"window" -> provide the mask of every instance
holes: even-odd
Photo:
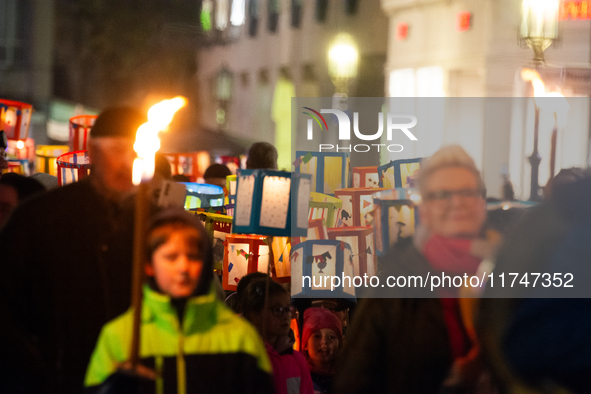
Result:
[[[295,28],[299,28],[301,24],[302,2],[302,0],[292,0],[291,5],[291,26]]]
[[[15,0],[2,0],[0,3],[0,68],[6,68],[23,64],[25,61],[25,26],[23,17],[27,11],[27,1]]]
[[[245,20],[245,0],[233,0],[232,3],[230,21],[233,26],[240,26],[244,24]]]
[[[324,22],[326,19],[328,4],[328,0],[316,0],[316,2],[315,17],[318,22]]]
[[[280,9],[279,0],[268,0],[268,28],[270,32],[276,32],[277,30],[279,18],[279,13]]]
[[[353,15],[357,13],[358,0],[345,0],[345,14],[349,15]]]
[[[256,36],[258,29],[258,21],[259,17],[258,6],[258,0],[250,0],[248,9],[249,23],[248,29],[249,31],[249,36],[253,37]]]

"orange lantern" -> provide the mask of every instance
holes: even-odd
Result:
[[[378,187],[379,185],[378,170],[378,166],[370,166],[366,167],[354,167],[352,171],[353,175],[353,188],[374,187]]]
[[[69,143],[70,151],[87,150],[87,142],[88,136],[92,126],[93,126],[98,115],[78,115],[70,118],[69,123]]]
[[[31,117],[34,108],[29,104],[11,100],[0,99],[0,130],[4,131],[8,139],[19,140],[27,140]]]
[[[88,151],[77,151],[64,154],[56,158],[57,168],[58,185],[62,186],[79,180],[87,176],[90,171],[90,163],[88,155]]]

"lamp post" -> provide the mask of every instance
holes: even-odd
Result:
[[[222,129],[227,129],[227,116],[228,104],[232,97],[232,93],[233,73],[224,65],[218,72],[215,79],[215,96],[219,104],[219,107],[216,112],[216,120]]]
[[[537,70],[545,62],[544,57],[544,52],[558,37],[558,18],[559,4],[560,0],[522,0],[521,38],[534,52],[534,66]],[[536,102],[535,107],[534,138],[534,145],[532,154],[529,158],[531,169],[531,178],[530,201],[539,201],[539,185],[538,180],[539,170],[539,166],[541,159],[538,150],[539,116],[539,108]],[[542,95],[543,93],[543,84],[538,76],[538,80],[542,87]],[[536,87],[534,84],[534,92],[536,92]]]
[[[357,76],[358,70],[358,58],[359,58],[357,46],[352,36],[346,33],[340,33],[334,38],[329,47],[327,59],[328,61],[328,69],[330,77],[336,89],[335,95],[332,97],[339,98],[343,101],[346,99],[350,82]]]

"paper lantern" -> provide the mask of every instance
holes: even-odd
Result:
[[[6,160],[7,162],[7,168],[2,170],[2,174],[3,173],[11,172],[26,176],[30,175],[29,173],[28,164],[28,160],[19,160],[13,159],[15,160]]]
[[[371,212],[373,209],[373,194],[384,189],[380,188],[351,188],[347,189],[340,189],[335,192],[335,196],[343,202],[342,208],[336,227],[353,226],[368,226],[372,225],[373,219]]]
[[[226,188],[228,192],[228,203],[231,204],[235,204],[236,196],[236,175],[230,175],[226,177]]]
[[[412,236],[418,223],[418,211],[413,201],[406,199],[399,199],[404,192],[397,190],[392,190],[374,194],[374,223],[376,252],[379,257],[384,256],[388,251],[391,245],[395,243],[400,239]]]
[[[97,115],[78,115],[70,118],[69,123],[69,146],[71,151],[83,150],[87,150],[87,142],[90,131],[95,122]]]
[[[224,245],[227,235],[231,234],[232,222],[232,217],[226,215],[204,212],[194,212],[200,218],[204,225],[213,242],[214,265],[214,269],[222,269],[224,257]]]
[[[417,158],[413,159],[397,160],[381,166],[379,166],[377,170],[379,178],[379,186],[388,189],[390,189],[402,187],[407,188],[415,186],[417,172],[420,167],[420,163],[423,158]]]
[[[236,172],[240,167],[240,160],[238,157],[230,156],[220,156],[219,161],[224,165],[230,170],[232,174],[235,174]]]
[[[8,139],[17,140],[26,140],[28,136],[30,122],[33,109],[32,105],[16,101],[10,100],[0,99],[0,130],[4,131]]]
[[[312,192],[310,193],[309,212],[309,216],[308,220],[323,219],[326,227],[336,227],[337,222],[342,208],[342,201],[335,197],[320,193]]]
[[[222,282],[224,290],[235,291],[238,283],[241,278],[249,273],[258,272],[267,272],[269,260],[269,247],[267,243],[267,238],[263,236],[247,235],[227,235],[223,263],[223,273]]]
[[[377,171],[378,166],[369,166],[367,167],[354,167],[352,171],[353,175],[353,188],[374,187],[379,187],[379,179]]]
[[[58,185],[62,186],[79,180],[87,176],[90,170],[90,163],[88,155],[88,151],[77,151],[65,153],[56,159],[57,169]]]
[[[208,152],[204,151],[199,152],[181,153],[166,153],[165,156],[171,164],[171,169],[172,175],[183,175],[188,176],[191,182],[196,182],[198,178],[202,177],[205,171],[210,166],[210,156]]]
[[[350,162],[349,153],[329,152],[317,152],[297,151],[294,164],[296,173],[312,174],[312,191],[330,195],[334,195],[335,190],[350,187],[349,174]]]
[[[305,236],[307,232],[309,207],[310,184],[311,180],[310,175],[270,170],[240,170],[237,179],[237,189],[233,228],[234,233],[256,234],[282,236]]]
[[[57,167],[56,158],[69,151],[69,147],[66,145],[38,145],[35,154],[36,154],[35,165],[36,172],[49,174],[57,177]]]
[[[350,245],[352,254],[351,256],[354,269],[355,276],[362,276],[366,274],[373,277],[377,273],[376,266],[377,257],[375,253],[373,227],[343,227],[341,228],[332,228],[328,229],[328,238],[344,242]]]
[[[180,182],[186,186],[186,191],[185,210],[194,210],[198,208],[214,208],[219,207],[222,209],[224,201],[224,195],[223,188],[216,185],[196,183]]]
[[[271,268],[272,277],[279,282],[289,283],[291,278],[291,263],[290,259],[291,249],[291,237],[280,237],[274,236],[271,243],[273,254],[273,264]]]
[[[295,298],[355,298],[355,290],[353,279],[354,273],[351,248],[347,243],[335,240],[308,240],[292,247],[291,256],[291,295]],[[351,278],[350,282],[342,279],[339,283],[331,283],[331,278],[336,277],[343,278],[343,276]]]
[[[25,140],[8,140],[8,146],[6,150],[7,157],[18,160],[26,160],[32,162],[35,158],[35,143],[32,138],[28,138]]]
[[[328,234],[326,225],[322,219],[315,219],[308,222],[307,240],[311,240],[328,239]]]
[[[225,207],[226,211],[226,215],[233,217],[234,215],[235,208],[235,204],[226,204]]]

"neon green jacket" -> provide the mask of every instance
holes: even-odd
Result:
[[[196,392],[211,393],[262,393],[273,392],[273,383],[271,375],[271,366],[264,345],[255,328],[242,318],[236,315],[216,298],[213,288],[207,295],[190,298],[185,306],[182,331],[180,327],[177,314],[168,296],[155,292],[145,285],[142,316],[140,356],[142,365],[155,369],[160,376],[154,384],[154,393],[191,393]],[[130,350],[133,314],[131,309],[105,325],[101,332],[86,374],[85,387],[99,386],[116,371],[118,364],[128,359]]]

